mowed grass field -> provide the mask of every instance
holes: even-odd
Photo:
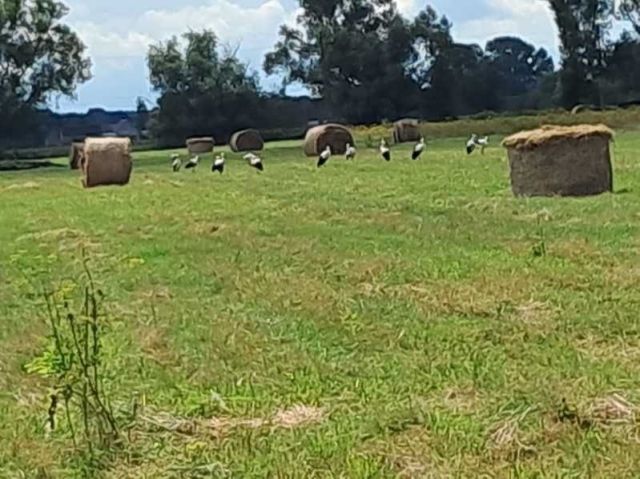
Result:
[[[84,473],[61,416],[59,429],[46,438],[44,431],[50,382],[25,372],[23,367],[46,348],[48,333],[42,288],[53,288],[62,299],[77,300],[84,253],[104,294],[109,320],[104,342],[110,394],[117,408],[126,409],[136,399],[142,406],[138,421],[128,426],[127,440],[102,472],[106,478],[225,477],[603,477],[637,477],[640,472],[640,320],[640,133],[620,133],[614,146],[615,193],[587,199],[516,199],[511,196],[505,152],[495,144],[485,155],[465,156],[464,139],[434,140],[419,163],[407,159],[411,145],[394,149],[394,161],[386,165],[374,149],[362,148],[353,164],[337,157],[319,172],[295,142],[270,145],[264,154],[267,171],[259,175],[231,154],[224,177],[211,174],[208,159],[197,173],[170,173],[168,152],[136,154],[133,179],[129,186],[83,191],[77,174],[64,168],[0,174],[0,477],[79,477]]]

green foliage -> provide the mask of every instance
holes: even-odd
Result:
[[[72,96],[78,84],[90,79],[90,61],[85,54],[85,47],[76,34],[61,21],[68,12],[68,8],[61,2],[54,0],[0,0],[0,112],[0,134],[9,137],[17,131],[26,131],[30,113],[37,107],[41,107],[55,95]]]
[[[77,285],[66,281],[57,292],[44,292],[50,334],[44,351],[23,367],[27,373],[43,377],[51,383],[52,395],[46,423],[48,435],[57,432],[59,422],[57,418],[59,404],[63,404],[66,421],[66,430],[71,436],[74,445],[87,457],[89,468],[102,467],[99,461],[102,452],[112,447],[120,439],[120,430],[112,408],[112,399],[109,395],[109,359],[104,351],[104,342],[106,317],[102,308],[102,293],[95,285],[85,258],[85,284],[83,288],[82,305],[79,313],[75,312],[71,303]]]
[[[213,135],[226,137],[235,130],[255,124],[260,100],[257,78],[248,72],[248,68],[237,59],[236,52],[226,50],[220,55],[217,38],[213,32],[205,30],[201,32],[188,32],[182,36],[187,46],[182,50],[177,38],[151,46],[148,53],[148,63],[152,86],[161,94],[158,113],[151,124],[156,137],[168,143],[183,142],[186,137],[197,135]]]

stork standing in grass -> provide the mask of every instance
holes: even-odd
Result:
[[[332,155],[332,151],[330,146],[327,146],[321,153],[318,158],[317,167],[320,168],[326,164],[328,162]]]
[[[421,137],[420,140],[415,146],[412,153],[412,160],[416,160],[420,158],[420,157],[424,151],[426,146],[425,142],[424,137]]]
[[[224,172],[225,164],[225,157],[224,153],[219,154],[214,160],[212,167],[212,172],[217,172],[221,174],[225,173]]]
[[[248,163],[250,167],[254,168],[259,171],[264,171],[264,167],[262,159],[258,156],[252,153],[249,153],[243,157]]]
[[[191,169],[194,173],[196,169],[199,164],[200,159],[198,155],[196,155],[189,160],[185,166],[185,169]]]
[[[346,160],[354,160],[357,154],[357,151],[355,147],[348,143],[347,142],[345,156]]]
[[[466,151],[468,155],[472,154],[475,149],[477,145],[477,136],[476,134],[472,134],[471,138],[467,141],[466,146]]]
[[[179,155],[174,153],[171,157],[172,162],[171,163],[173,172],[177,172],[181,169],[182,165],[182,161]]]
[[[384,137],[381,141],[379,150],[382,157],[385,161],[391,161],[391,151]]]
[[[481,151],[481,154],[484,154],[485,149],[489,144],[489,138],[490,137],[486,136],[485,137],[479,138],[476,139],[476,145],[480,147]]]

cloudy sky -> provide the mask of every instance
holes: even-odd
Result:
[[[296,0],[65,0],[71,11],[67,20],[78,33],[88,47],[93,63],[93,79],[79,88],[76,100],[59,99],[51,106],[60,111],[84,111],[92,106],[113,109],[133,109],[137,97],[155,98],[149,86],[145,60],[145,54],[149,44],[188,30],[207,28],[214,30],[223,42],[239,47],[239,56],[255,70],[260,70],[264,54],[275,44],[279,25],[295,21],[297,4]],[[537,45],[545,47],[555,55],[557,51],[556,33],[552,18],[544,0],[397,0],[401,13],[412,16],[429,2],[441,14],[446,14],[453,23],[456,41],[483,43],[487,40],[498,35],[516,34]],[[263,81],[265,88],[275,88],[277,81],[266,77]]]

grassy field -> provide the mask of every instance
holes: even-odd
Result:
[[[64,419],[48,438],[44,432],[51,381],[25,372],[23,367],[46,349],[48,331],[42,288],[54,288],[57,298],[75,303],[80,295],[83,251],[104,294],[109,324],[103,342],[109,393],[118,411],[137,401],[141,409],[101,474],[108,478],[285,477],[637,477],[640,470],[640,431],[635,404],[640,405],[640,157],[640,134],[622,132],[615,141],[615,193],[587,199],[514,199],[510,193],[505,153],[496,145],[483,156],[465,156],[463,139],[435,140],[420,163],[407,161],[408,147],[393,150],[397,160],[385,165],[373,150],[363,150],[352,165],[338,158],[318,172],[294,142],[271,145],[265,153],[266,172],[259,176],[233,156],[223,177],[211,175],[208,164],[196,173],[171,174],[167,154],[138,153],[130,186],[83,191],[77,174],[58,168],[0,174],[0,477],[95,477],[74,449]]]

